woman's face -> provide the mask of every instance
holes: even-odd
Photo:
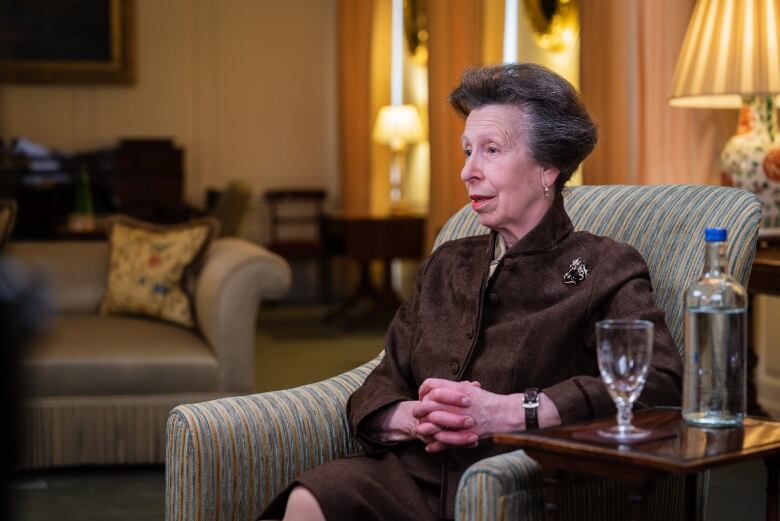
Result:
[[[474,210],[478,215],[481,224],[500,233],[509,246],[520,239],[537,224],[550,206],[554,197],[554,183],[559,171],[537,164],[532,158],[526,146],[525,112],[518,107],[511,105],[488,105],[472,110],[466,120],[465,128],[461,141],[465,156],[465,163],[460,176],[465,183]],[[550,195],[545,198],[543,186],[548,186]]]

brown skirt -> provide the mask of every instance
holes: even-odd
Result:
[[[327,520],[406,521],[440,521],[439,511],[452,512],[452,504],[442,510],[441,497],[441,456],[424,453],[423,444],[405,444],[394,450],[374,456],[356,455],[324,464],[307,471],[275,498],[261,515],[259,519],[281,519],[284,514],[288,497],[294,486],[302,485],[309,489],[317,499]],[[430,462],[422,467],[417,463],[422,457]]]

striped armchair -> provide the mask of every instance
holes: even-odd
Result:
[[[168,419],[166,458],[166,520],[253,519],[271,499],[299,474],[316,465],[350,454],[357,448],[350,435],[345,412],[346,400],[380,360],[381,356],[353,370],[328,380],[294,389],[178,406],[172,411]],[[757,197],[745,191],[718,187],[694,186],[588,186],[571,188],[565,195],[566,208],[577,229],[608,236],[638,248],[650,269],[657,304],[665,310],[667,323],[680,351],[683,347],[683,290],[698,277],[703,261],[702,229],[707,225],[729,228],[729,269],[736,279],[746,285],[752,262],[761,211]],[[478,462],[465,472],[459,485],[456,507],[456,519],[543,520],[543,487],[538,464],[519,450]],[[620,482],[579,475],[559,491],[560,512],[562,519],[626,519],[627,506],[623,502]],[[682,479],[672,477],[659,482],[646,502],[648,519],[675,519],[681,516]],[[435,243],[485,232],[467,206],[447,221]],[[702,474],[699,480],[699,515],[703,520],[708,475]]]

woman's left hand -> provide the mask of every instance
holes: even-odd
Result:
[[[443,379],[431,378],[425,380],[418,391],[420,402],[412,412],[419,422],[417,433],[431,440],[426,446],[427,452],[436,452],[449,448],[462,448],[477,447],[479,437],[484,437],[496,432],[506,432],[514,430],[521,430],[524,426],[524,411],[522,405],[522,394],[502,395],[483,390],[476,382],[455,382]]]

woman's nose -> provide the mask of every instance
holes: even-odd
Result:
[[[464,165],[461,172],[460,176],[463,182],[469,182],[479,178],[481,175],[481,171],[478,164],[476,162],[474,155],[466,157]]]

